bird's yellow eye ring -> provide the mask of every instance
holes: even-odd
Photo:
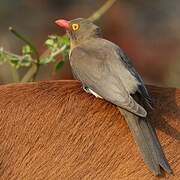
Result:
[[[72,29],[75,31],[79,29],[80,25],[78,24],[72,24]]]

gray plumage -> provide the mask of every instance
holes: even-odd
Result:
[[[129,112],[122,109],[120,109],[121,113],[125,116],[125,119],[131,131],[136,143],[137,143],[140,151],[145,163],[153,173],[153,174],[157,176],[161,175],[160,167],[162,167],[166,172],[171,173],[172,173],[171,167],[170,167],[166,158],[164,154],[161,146],[159,141],[155,130],[151,125],[146,118],[144,118],[136,116]]]
[[[146,110],[134,100],[131,96],[132,93],[133,95],[136,91],[140,91],[144,98],[150,96],[145,92],[147,92],[143,82],[138,79],[139,76],[132,66],[124,61],[119,54],[125,57],[120,48],[111,42],[101,38],[96,38],[84,42],[72,50],[70,58],[70,62],[73,72],[77,78],[82,82],[84,86],[86,86],[90,89],[95,92],[106,100],[111,102],[116,105],[125,109],[137,115],[144,117],[147,115]],[[146,91],[142,91],[139,87],[143,87]]]
[[[76,79],[80,80],[85,91],[110,102],[116,105],[123,115],[124,115],[135,140],[138,145],[145,163],[155,175],[161,175],[160,166],[169,173],[173,173],[166,159],[161,147],[155,131],[146,118],[147,112],[143,106],[145,104],[151,107],[151,99],[142,79],[133,66],[132,63],[122,50],[115,44],[101,37],[100,28],[88,20],[80,18],[68,22],[69,26],[67,33],[71,41],[70,63],[72,68],[73,73]],[[73,31],[73,26],[74,24],[79,27]]]

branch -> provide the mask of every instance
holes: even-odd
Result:
[[[36,47],[32,44],[33,43],[28,40],[22,35],[15,30],[11,27],[9,27],[9,31],[11,31],[16,37],[24,42],[30,46],[36,57],[36,59],[39,59],[39,54]]]
[[[65,50],[67,46],[65,45],[63,46],[59,49],[56,50],[58,51],[53,52],[50,57],[51,60],[54,59],[54,58]]]
[[[24,42],[29,45],[35,55],[35,57],[37,61],[35,64],[37,66],[36,69],[35,73],[34,71],[34,63],[32,66],[33,71],[30,72],[34,72],[34,74],[32,74],[32,78],[34,81],[36,77],[39,70],[40,62],[40,57],[37,49],[33,44],[33,43],[28,40],[22,35],[15,30],[11,27],[9,27],[9,30],[18,38]],[[25,76],[28,76],[29,78],[29,70]],[[24,79],[25,78],[26,80],[26,77],[22,78]]]
[[[27,39],[22,35],[11,27],[9,27],[9,29],[16,37],[24,42],[29,46],[31,50],[31,55],[32,53],[35,55],[35,59],[32,59],[30,65],[32,66],[28,70],[24,76],[20,81],[23,82],[34,81],[38,73],[40,65],[42,64],[47,64],[47,62],[45,63],[43,63],[42,59],[44,54],[41,56],[39,54],[37,49],[32,42]],[[98,10],[91,15],[88,19],[92,21],[95,21],[102,17],[112,6],[117,0],[107,0]],[[63,53],[67,46],[62,46],[61,48],[53,52],[51,52],[50,56],[47,58],[49,58],[48,63],[52,61],[58,54]],[[18,73],[13,70],[12,68],[12,72],[13,78],[15,81],[19,81]],[[58,44],[52,37],[49,46],[55,47],[52,43],[56,43]],[[20,60],[24,57],[23,56],[19,56],[11,53],[12,54],[8,53],[11,55],[15,57]],[[59,41],[58,38],[57,40]]]
[[[12,78],[13,78],[13,82],[19,82],[20,80],[19,75],[17,71],[14,67],[10,66],[11,70]]]
[[[105,11],[108,11],[117,0],[107,0],[107,2],[95,12],[88,18],[90,21],[96,21],[97,20],[107,12]]]
[[[31,67],[24,76],[21,81],[21,83],[29,82],[29,81],[33,80],[33,75],[34,77],[35,73],[39,72],[37,70],[37,65],[33,63]]]

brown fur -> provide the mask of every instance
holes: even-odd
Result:
[[[140,156],[127,125],[120,113],[115,106],[111,104],[86,93],[82,89],[79,82],[75,81],[53,81],[51,82],[41,82],[35,83],[0,86],[0,179],[5,180],[67,180],[85,179],[90,180],[105,180],[130,179],[134,180],[139,179],[143,180],[156,179],[144,164]],[[154,112],[149,114],[150,120],[157,129],[158,135],[166,155],[174,172],[174,176],[165,174],[165,179],[176,180],[180,177],[180,148],[178,148],[180,136],[178,132],[180,128],[180,90],[168,88],[169,89],[161,88],[149,87],[155,103]]]

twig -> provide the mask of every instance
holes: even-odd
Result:
[[[34,64],[32,64],[32,69],[33,71],[29,70],[25,76],[29,77],[29,71],[34,72],[34,73],[33,75],[32,73],[32,78],[34,81],[38,73],[40,64],[40,57],[36,47],[28,40],[22,35],[15,30],[11,27],[9,27],[9,30],[18,38],[30,46],[35,56],[36,60],[37,60],[35,64],[37,67],[35,73],[34,70],[35,68],[34,69]],[[22,81],[24,79],[23,77]]]
[[[34,79],[33,78],[34,75],[37,71],[37,65],[36,64],[32,64],[31,68],[30,68],[24,76],[21,81],[23,83],[28,82]]]
[[[101,7],[88,18],[90,21],[95,21],[99,19],[100,17],[106,13],[106,11],[108,11],[117,0],[107,0],[107,2]]]
[[[19,82],[20,80],[19,75],[17,71],[14,67],[10,66],[13,80],[13,82]]]
[[[36,59],[39,59],[39,54],[36,47],[28,40],[22,35],[15,30],[11,27],[9,27],[9,31],[10,31],[18,38],[30,46],[36,57]]]
[[[59,49],[51,54],[50,58],[53,59],[59,54],[65,50],[67,46],[65,45],[63,46]]]
[[[63,45],[63,46],[55,51],[50,53],[50,57],[49,58],[50,60],[49,61],[53,60],[53,59],[67,48],[67,45]],[[45,63],[41,63],[41,58],[42,60],[44,56],[45,57],[49,52],[49,50],[47,50],[41,55],[40,60],[40,64],[44,64]]]
[[[3,51],[6,56],[11,56],[16,57],[20,62],[24,57],[25,56],[18,55],[8,51],[4,50]],[[36,61],[32,59],[31,63],[36,63]],[[5,59],[6,59],[6,58],[5,57]]]
[[[23,83],[28,82],[32,80],[33,80],[33,76],[37,71],[37,66],[34,64],[33,63],[30,69],[29,69],[21,81]],[[66,45],[63,46],[52,54],[51,56],[52,60],[54,58],[62,52],[63,52],[66,47]],[[40,63],[41,65],[41,62]]]
[[[32,66],[31,67],[24,76],[21,81],[22,82],[27,82],[35,79],[37,74],[38,74],[39,68],[41,64],[41,62],[40,60],[42,56],[40,57],[39,53],[38,52],[36,47],[32,43],[19,33],[16,31],[11,27],[9,27],[9,30],[18,38],[30,46],[35,56],[35,60],[32,62]],[[98,20],[98,19],[106,13],[106,11],[108,11],[117,0],[107,0],[102,7],[101,7],[88,18],[89,20],[94,21]],[[62,52],[63,52],[66,47],[67,46],[63,46],[62,48],[58,50],[51,54],[50,58],[52,59]],[[14,78],[15,81],[19,81],[17,75],[19,73],[12,71]]]
[[[21,56],[8,51],[4,50],[3,49],[3,53],[6,55],[8,55],[18,58],[16,59],[21,59],[23,57]]]

